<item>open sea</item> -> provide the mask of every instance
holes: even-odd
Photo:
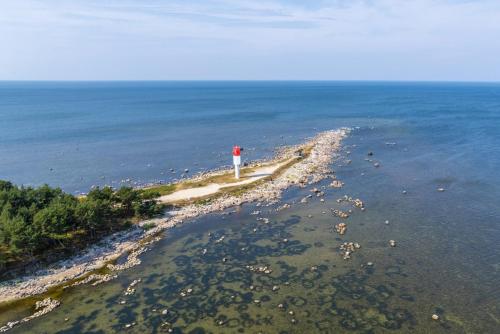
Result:
[[[170,182],[180,178],[183,170],[189,168],[189,174],[230,164],[232,145],[244,146],[243,161],[271,157],[278,146],[299,143],[323,130],[350,127],[354,129],[343,143],[341,158],[331,166],[345,186],[341,189],[325,188],[325,203],[314,197],[307,205],[299,202],[311,189],[290,188],[281,201],[292,204],[291,208],[279,212],[263,209],[262,217],[270,218],[269,225],[256,220],[254,204],[246,204],[230,215],[211,214],[165,233],[166,237],[141,256],[142,264],[121,273],[117,279],[95,287],[83,286],[51,293],[63,303],[54,312],[13,328],[12,333],[164,333],[254,333],[500,333],[500,83],[308,82],[0,82],[0,178],[28,186],[48,184],[76,194],[87,192],[93,186]],[[351,207],[335,201],[345,195],[364,200],[366,211],[354,210],[346,221],[331,215],[330,208],[346,210]],[[33,313],[32,304],[16,303],[0,312],[0,326]],[[339,245],[346,241],[357,242],[362,246],[346,261],[339,254]],[[273,271],[268,275],[251,272],[246,266],[269,266]],[[141,278],[134,294],[126,296],[123,291],[133,280]],[[342,237],[333,230],[335,223],[346,222],[348,231]],[[390,239],[396,240],[397,247],[389,247]],[[328,186],[328,179],[314,186]],[[439,320],[431,320],[432,314],[439,314]],[[224,235],[224,243],[213,242]]]

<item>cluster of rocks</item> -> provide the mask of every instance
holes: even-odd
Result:
[[[182,297],[185,297],[192,293],[193,291],[193,289],[191,288],[189,288],[185,290],[183,290],[178,294]]]
[[[333,180],[331,184],[330,183],[330,187],[337,188],[342,188],[344,184],[344,183],[339,180],[335,180],[337,179]]]
[[[341,252],[341,256],[342,256],[344,260],[350,259],[350,255],[356,250],[361,248],[360,244],[356,242],[344,242],[340,247]]]
[[[364,203],[358,198],[355,199],[349,196],[345,195],[343,197],[336,200],[337,203],[340,203],[347,202],[351,204],[355,207],[362,209],[364,208]]]
[[[132,281],[126,289],[124,293],[124,295],[128,296],[129,295],[133,295],[135,292],[136,291],[135,286],[142,281],[140,280],[142,279],[137,279],[133,281]]]
[[[49,297],[35,303],[35,313],[20,320],[16,321],[9,322],[4,326],[0,327],[0,332],[6,332],[11,329],[16,325],[30,321],[36,318],[46,314],[50,312],[56,308],[60,305],[59,301]]]
[[[291,207],[291,205],[287,203],[285,203],[281,206],[280,206],[277,208],[276,209],[277,212],[284,210]]]
[[[331,209],[333,215],[340,218],[344,218],[345,219],[349,217],[349,213],[338,209]]]
[[[256,221],[260,221],[264,224],[269,224],[270,221],[269,218],[260,217],[256,219],[258,220]]]
[[[108,263],[107,268],[113,271],[121,271],[132,267],[140,264],[141,260],[139,259],[139,255],[147,251],[147,247],[140,247],[139,245],[139,247],[133,250],[129,254],[126,261],[122,264],[109,264]]]
[[[136,325],[136,322],[131,322],[133,323],[128,323],[124,326],[126,329],[131,328],[131,327]]]
[[[325,195],[325,193],[319,189],[315,187],[316,188],[311,189],[310,191],[316,195],[317,197],[321,197]]]
[[[338,234],[343,235],[345,234],[347,227],[348,226],[344,223],[340,223],[336,225],[335,224],[335,229]]]
[[[268,266],[257,266],[247,265],[246,268],[251,271],[257,273],[266,274],[270,274],[272,273],[272,269]]]
[[[219,243],[223,242],[225,238],[225,237],[223,234],[222,236],[214,241],[216,244]]]
[[[110,281],[118,277],[116,276],[118,275],[104,274],[92,274],[90,275],[84,279],[75,282],[69,285],[63,287],[63,289],[66,289],[72,287],[90,283],[92,282],[92,286],[95,286],[102,283]]]

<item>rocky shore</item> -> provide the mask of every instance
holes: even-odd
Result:
[[[330,164],[338,155],[342,140],[351,131],[345,127],[339,130],[322,132],[303,144],[285,148],[280,151],[276,159],[291,158],[296,157],[298,152],[308,150],[308,154],[275,175],[241,194],[235,195],[228,194],[216,197],[205,204],[191,204],[183,206],[169,213],[168,217],[140,222],[135,228],[112,235],[86,250],[83,254],[58,263],[46,269],[21,278],[0,283],[0,303],[7,302],[44,293],[52,287],[60,286],[66,287],[88,283],[95,285],[116,278],[116,272],[132,267],[141,263],[139,255],[149,249],[149,245],[159,240],[159,233],[184,222],[189,219],[210,213],[222,211],[230,207],[250,202],[266,203],[268,205],[275,203],[279,200],[283,191],[292,185],[305,186],[319,181],[329,176],[330,172]],[[93,274],[92,272],[106,266],[112,274]],[[117,258],[128,253],[126,261],[120,264],[110,264]],[[58,305],[57,301],[50,300],[51,305]],[[336,183],[333,187],[339,187]],[[147,225],[148,229],[142,228]]]

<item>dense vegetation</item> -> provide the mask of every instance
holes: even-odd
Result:
[[[151,217],[161,212],[161,207],[154,199],[158,194],[133,189],[129,187],[123,187],[116,191],[108,187],[92,189],[86,197],[78,197],[65,193],[59,188],[52,188],[46,185],[38,188],[24,187],[18,187],[9,182],[0,180],[0,271],[11,265],[39,259],[56,258],[61,255],[83,247],[103,236],[131,225],[133,220]]]

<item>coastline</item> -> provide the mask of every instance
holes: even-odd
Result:
[[[320,181],[330,175],[329,165],[338,155],[342,140],[351,131],[345,127],[338,130],[322,132],[311,139],[302,144],[285,148],[272,160],[260,163],[271,165],[291,159],[296,155],[297,150],[307,148],[309,152],[307,156],[302,159],[296,159],[277,168],[272,173],[250,183],[253,187],[249,189],[242,189],[237,185],[232,190],[209,195],[211,200],[206,204],[189,203],[169,213],[169,217],[158,218],[140,222],[135,228],[117,233],[104,239],[81,254],[57,263],[50,269],[39,270],[32,275],[0,283],[0,304],[11,303],[21,299],[42,294],[53,288],[60,286],[66,287],[88,283],[95,285],[116,277],[117,272],[140,264],[139,255],[148,250],[148,245],[160,239],[159,233],[182,223],[186,220],[210,213],[219,211],[248,202],[258,202],[262,205],[269,205],[277,202],[284,190],[293,185],[303,186]],[[113,261],[128,253],[126,262],[119,265],[112,264]],[[212,172],[192,179],[201,179],[214,175]],[[101,274],[95,272],[104,268],[111,273]],[[153,225],[153,228],[146,229],[143,227]]]

